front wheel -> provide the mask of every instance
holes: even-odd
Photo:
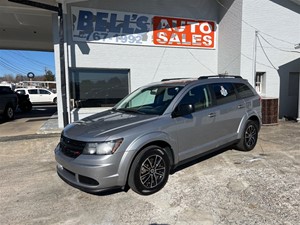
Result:
[[[8,120],[13,120],[15,115],[15,111],[13,107],[10,105],[8,105],[5,110],[4,115],[5,119]]]
[[[129,175],[128,179],[128,183],[131,189],[137,193],[143,195],[150,195],[155,193],[162,189],[166,183],[168,179],[170,167],[170,162],[168,157],[166,153],[163,149],[158,146],[153,145],[145,148],[139,153],[133,162]]]
[[[257,123],[251,120],[248,120],[244,129],[242,137],[239,142],[236,146],[237,149],[243,151],[249,151],[253,149],[256,145],[258,137],[258,127]]]

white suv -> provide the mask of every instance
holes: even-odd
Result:
[[[41,88],[18,88],[14,90],[19,94],[28,94],[31,102],[34,103],[56,103],[57,101],[57,94],[54,93],[47,89]]]

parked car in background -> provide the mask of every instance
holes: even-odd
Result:
[[[14,90],[19,94],[24,94],[22,95],[28,94],[30,99],[31,103],[35,104],[36,103],[52,103],[56,104],[57,102],[57,94],[54,93],[47,89],[41,88],[18,88]]]
[[[18,99],[17,94],[12,91],[10,87],[4,86],[0,86],[0,115],[2,115],[6,120],[10,120],[14,119],[15,113],[16,107],[17,109]]]
[[[93,115],[68,125],[62,132],[60,142],[55,150],[55,155],[58,175],[69,184],[82,190],[90,192],[96,192],[111,188],[128,186],[134,191],[143,195],[150,195],[160,190],[166,183],[171,170],[181,164],[196,157],[225,147],[232,146],[239,150],[248,151],[252,150],[256,144],[261,123],[260,97],[247,81],[238,76],[207,76],[196,79],[173,79],[165,80],[142,87],[126,97],[110,110]]]

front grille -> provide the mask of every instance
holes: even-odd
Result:
[[[75,158],[82,154],[84,148],[86,143],[85,142],[73,140],[63,136],[61,136],[60,147],[63,154],[69,157]]]

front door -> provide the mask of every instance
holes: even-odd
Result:
[[[194,156],[211,148],[212,145],[216,137],[215,127],[214,123],[215,119],[214,114],[214,108],[212,104],[212,98],[209,89],[208,85],[201,85],[195,87],[188,91],[185,95],[181,100],[179,104],[193,104],[195,107],[195,112],[191,114],[184,116],[174,118],[174,122],[176,123],[176,130],[179,150],[178,155],[180,161]]]

